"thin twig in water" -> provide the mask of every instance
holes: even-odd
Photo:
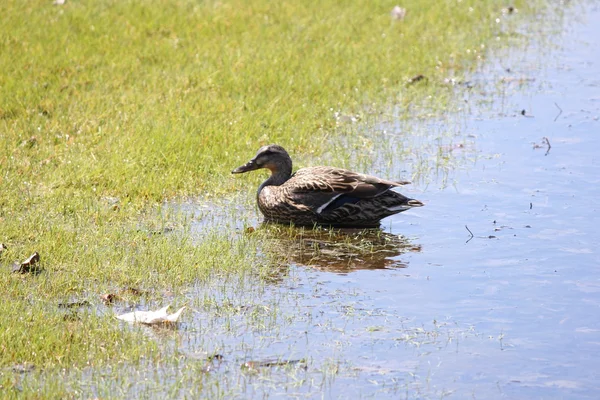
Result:
[[[469,229],[467,225],[465,225],[465,229],[466,228],[470,235],[470,238],[464,243],[468,243],[471,239],[472,240],[474,236],[470,229]]]
[[[543,143],[544,141],[547,145],[547,152],[546,150],[545,156],[547,156],[551,148],[551,145],[548,138],[547,137],[543,137]]]
[[[559,105],[555,102],[555,106],[559,109],[559,112],[555,118],[554,121],[555,122],[562,113],[563,111]]]
[[[533,142],[533,149],[543,148],[545,145],[547,148],[545,155],[546,156],[549,154],[550,150],[552,147],[547,137],[543,137],[542,140],[541,144],[536,144],[538,143]]]

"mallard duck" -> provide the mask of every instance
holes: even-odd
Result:
[[[265,222],[271,222],[304,226],[325,225],[337,227],[357,227],[361,228],[378,227],[382,218],[405,211],[413,207],[423,206],[423,202],[405,197],[392,189],[408,182],[395,182],[338,168],[322,166],[303,168],[292,174],[292,161],[286,150],[278,145],[268,145],[260,148],[255,157],[245,164],[233,170],[233,175],[263,168],[271,170],[271,176],[259,186],[257,194],[258,206],[265,218]]]

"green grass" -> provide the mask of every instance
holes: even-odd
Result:
[[[388,2],[352,2],[346,5],[301,3],[273,5],[267,2],[169,2],[158,6],[152,2],[106,1],[101,4],[74,1],[56,8],[44,2],[4,2],[0,9],[3,17],[1,52],[11,56],[1,58],[0,99],[1,129],[6,132],[2,147],[3,184],[11,194],[25,192],[46,197],[84,196],[108,194],[132,198],[136,204],[145,199],[156,201],[172,196],[230,192],[239,183],[229,178],[231,168],[244,161],[262,144],[277,141],[304,158],[323,152],[319,139],[335,133],[334,111],[339,110],[346,114],[364,114],[366,104],[409,103],[433,93],[441,106],[453,90],[441,82],[448,75],[462,74],[464,67],[473,67],[482,47],[496,32],[492,19],[501,16],[502,2],[413,1],[405,4],[409,11],[406,22],[391,23]],[[407,88],[407,80],[418,73],[429,77],[429,85],[417,84]]]
[[[0,238],[9,248],[0,255],[0,379],[0,391],[18,386],[18,374],[6,371],[18,364],[33,364],[50,375],[62,369],[106,366],[110,363],[160,359],[162,350],[139,329],[123,329],[98,296],[134,287],[147,292],[143,299],[124,299],[118,306],[141,303],[150,306],[169,300],[178,301],[190,285],[209,285],[217,277],[234,276],[270,266],[256,254],[260,236],[210,231],[199,244],[188,235],[189,217],[163,206],[166,200],[228,198],[238,191],[252,193],[262,174],[233,179],[229,171],[248,160],[263,143],[280,143],[291,151],[301,166],[323,157],[351,167],[361,163],[359,132],[395,106],[411,115],[418,104],[426,104],[430,113],[447,108],[456,90],[443,82],[446,77],[459,77],[472,70],[493,38],[506,35],[493,20],[518,19],[532,11],[533,3],[515,0],[519,15],[502,16],[503,1],[465,1],[409,0],[401,5],[409,10],[405,22],[390,21],[392,3],[367,1],[346,2],[192,1],[68,1],[62,6],[53,6],[50,1],[4,1],[0,5]],[[38,276],[11,275],[9,266],[36,251],[40,252],[44,271]],[[77,319],[66,318],[58,302],[89,299],[92,308],[76,311]],[[358,124],[339,124],[335,112],[360,117]],[[50,394],[71,393],[67,387],[42,384]],[[409,77],[424,74],[428,81],[409,85]],[[35,398],[46,392],[26,389],[24,393]],[[175,233],[162,234],[167,227]]]

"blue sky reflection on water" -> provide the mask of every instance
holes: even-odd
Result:
[[[437,352],[423,358],[418,365],[429,368],[436,377],[431,380],[448,390],[457,390],[453,397],[496,398],[598,398],[600,394],[600,257],[598,250],[600,243],[600,120],[600,10],[592,5],[583,24],[572,29],[562,41],[564,48],[557,53],[546,56],[548,65],[538,71],[526,69],[532,65],[505,65],[512,70],[506,76],[520,74],[534,79],[539,88],[509,95],[506,110],[483,111],[479,117],[465,122],[464,131],[476,135],[476,146],[480,156],[474,165],[455,173],[453,186],[444,190],[428,189],[416,197],[426,202],[428,206],[412,212],[416,217],[402,215],[392,218],[392,232],[414,237],[423,251],[402,256],[402,261],[408,261],[411,279],[397,282],[382,301],[406,315],[422,321],[450,319],[459,325],[470,324],[475,332],[490,341],[463,340],[453,352]],[[362,287],[377,287],[381,277],[365,274]],[[547,155],[543,137],[547,137],[552,147]],[[476,237],[466,243],[470,236],[466,224]]]

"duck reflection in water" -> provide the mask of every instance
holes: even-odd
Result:
[[[260,230],[266,235],[263,244],[263,252],[274,258],[278,263],[287,265],[294,264],[306,266],[329,272],[346,273],[357,270],[403,268],[408,266],[398,258],[403,254],[409,252],[421,252],[421,246],[413,244],[406,237],[385,232],[380,229],[311,229],[288,227],[267,223],[263,223]]]

